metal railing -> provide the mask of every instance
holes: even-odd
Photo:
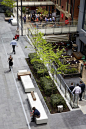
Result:
[[[51,67],[53,67],[54,71],[54,76],[53,74],[52,78],[57,85],[57,88],[59,88],[68,102],[71,106],[73,108],[77,108],[78,106],[78,100],[75,96],[71,91],[69,88],[69,87],[64,80],[64,78],[59,74],[57,72],[56,68],[54,64],[50,65],[52,66],[48,65],[47,66],[48,70],[51,71]],[[51,75],[52,75],[52,74],[51,73]]]
[[[29,23],[30,28],[29,26],[29,28],[34,35],[36,31],[39,32],[41,32],[45,34],[45,35],[50,34],[61,34],[62,33],[63,34],[68,33],[72,33],[77,32],[77,26],[78,22],[72,21],[74,22],[70,21],[66,26],[65,23],[66,22],[46,22],[42,23],[41,21],[41,23],[39,22]]]
[[[66,25],[65,21],[63,22],[48,22],[50,21],[46,22],[44,21],[42,22],[33,22],[35,23],[31,22],[28,22],[28,25],[30,25],[26,28],[30,27],[29,28],[33,34],[38,33],[36,32],[41,32],[45,34],[43,35],[52,34],[61,34],[62,33],[63,34],[68,33],[72,33],[77,32],[77,26],[78,22],[76,21],[69,21]],[[21,12],[19,8],[18,10],[18,16],[20,27],[21,25],[21,18],[20,20]],[[16,19],[17,17],[17,12],[16,14],[17,10],[16,6],[13,10],[13,14],[14,12]],[[23,30],[25,30],[24,25],[23,23]]]

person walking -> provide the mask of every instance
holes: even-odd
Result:
[[[79,96],[81,93],[81,87],[80,89],[78,82],[77,84],[73,90],[73,91],[71,92],[75,94],[74,101],[76,100],[78,103],[78,97],[81,97]]]
[[[8,59],[9,65],[9,70],[10,72],[13,65],[13,59],[11,55],[10,56]]]
[[[26,22],[26,16],[25,14],[23,18],[24,22],[25,24]]]
[[[80,96],[80,100],[78,101],[82,101],[82,97],[83,93],[85,90],[85,85],[81,80],[80,83],[79,87],[81,87],[81,94],[78,96]]]
[[[32,117],[31,122],[34,122],[36,117],[39,118],[40,116],[40,112],[34,107],[32,108],[33,112],[31,114]]]
[[[11,46],[12,44],[13,52],[11,52],[15,54],[16,53],[15,50],[15,46],[19,47],[17,45],[17,41],[16,43],[15,39],[14,37],[10,44]]]
[[[69,85],[70,92],[71,91],[72,92],[75,87],[72,82],[70,87]]]
[[[19,38],[19,28],[17,26],[16,35],[15,34],[16,38],[14,39],[17,39],[18,42]]]

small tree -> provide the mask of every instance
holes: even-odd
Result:
[[[46,15],[44,16],[48,15],[48,11],[44,8],[44,10],[42,7],[38,7],[37,14],[39,12],[44,15]]]
[[[57,74],[61,74],[64,70],[66,70],[68,65],[61,64],[63,63],[60,61],[60,57],[62,56],[64,49],[60,50],[59,51],[59,47],[56,51],[56,53],[54,53],[53,48],[51,43],[47,43],[47,42],[44,38],[43,40],[43,35],[40,31],[38,34],[37,32],[34,36],[33,35],[34,39],[33,45],[35,46],[35,51],[36,49],[37,54],[41,59],[41,61],[46,65],[47,63],[50,68],[50,70],[52,74],[53,79],[54,81],[54,76],[55,70],[54,63],[58,65],[57,66],[56,70]],[[35,61],[39,59],[35,58],[32,60],[36,60]],[[52,94],[53,92],[53,87],[52,89]]]
[[[15,1],[13,0],[2,0],[2,1],[1,3],[0,1],[1,5],[7,6],[7,7],[11,8],[15,7]]]

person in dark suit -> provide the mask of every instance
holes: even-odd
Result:
[[[85,90],[85,85],[81,80],[80,83],[79,87],[81,87],[81,94],[79,95],[80,99],[79,101],[82,101],[82,95]]]
[[[36,117],[39,118],[40,116],[40,112],[34,107],[32,108],[33,112],[31,114],[32,117],[31,122],[34,122]]]
[[[72,82],[71,85],[69,88],[71,91],[72,92],[75,86],[74,86]]]

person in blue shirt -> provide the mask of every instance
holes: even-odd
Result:
[[[14,37],[10,44],[11,46],[12,44],[13,52],[11,52],[15,54],[15,46],[17,46],[17,41],[16,43],[15,39]]]
[[[34,122],[35,121],[35,117],[39,118],[40,117],[40,113],[34,106],[32,109],[33,111],[31,115],[32,117],[31,122]]]

